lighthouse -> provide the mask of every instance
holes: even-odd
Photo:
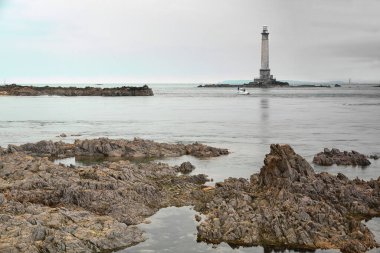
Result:
[[[249,82],[248,84],[245,84],[245,86],[250,87],[258,87],[262,88],[277,87],[289,86],[289,83],[281,81],[276,81],[276,79],[270,74],[269,61],[269,37],[268,26],[264,25],[263,28],[261,35],[261,67],[259,71],[260,73],[259,78],[254,78],[253,82]]]
[[[265,79],[270,79],[269,59],[269,35],[268,28],[267,26],[263,26],[263,30],[261,34],[262,35],[261,48],[261,64],[260,75],[260,79],[267,80]]]
[[[249,83],[249,85],[256,86],[268,87],[271,86],[286,86],[289,84],[285,82],[279,82],[270,74],[269,61],[269,37],[268,26],[263,26],[263,29],[261,35],[261,65],[259,78],[255,78],[253,82]]]

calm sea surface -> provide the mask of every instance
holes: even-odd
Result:
[[[248,89],[252,94],[247,96],[236,95],[236,90],[228,88],[198,88],[193,84],[157,84],[152,86],[155,96],[149,97],[0,97],[0,146],[5,147],[9,144],[19,144],[38,141],[42,139],[72,141],[76,138],[95,138],[99,137],[126,138],[140,137],[162,142],[175,142],[190,143],[196,141],[219,147],[227,148],[232,152],[228,156],[203,160],[190,157],[173,158],[163,160],[171,164],[177,164],[183,161],[191,161],[197,168],[193,173],[205,173],[216,181],[220,181],[228,177],[247,177],[259,171],[271,143],[288,143],[301,155],[311,162],[313,155],[323,150],[324,147],[334,147],[343,150],[355,150],[365,154],[380,154],[380,88],[368,86],[358,86],[335,88],[304,88]],[[219,245],[215,250],[210,245],[195,242],[195,224],[193,220],[194,212],[188,207],[163,209],[151,218],[152,224],[142,226],[150,240],[122,252],[228,252],[232,250],[227,245]],[[371,160],[371,165],[365,168],[357,167],[314,167],[317,172],[326,171],[334,174],[341,172],[352,178],[358,177],[366,180],[380,177],[380,160]],[[373,219],[369,224],[378,237],[380,224],[379,219]],[[262,248],[239,248],[233,252],[263,252]],[[63,132],[69,136],[65,138],[56,137]],[[115,85],[103,85],[102,87],[110,87]]]

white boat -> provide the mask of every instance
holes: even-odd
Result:
[[[243,88],[244,89],[238,89],[237,94],[240,95],[249,95],[250,93]]]

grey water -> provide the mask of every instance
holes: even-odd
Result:
[[[188,156],[163,160],[170,164],[177,164],[183,161],[191,161],[197,168],[193,173],[205,173],[216,182],[229,177],[239,177],[248,178],[251,174],[259,172],[271,143],[288,143],[301,155],[311,162],[313,155],[321,151],[326,147],[344,150],[355,150],[365,154],[380,154],[380,88],[368,85],[346,86],[338,88],[299,88],[247,89],[251,94],[247,96],[237,95],[234,88],[197,88],[195,84],[155,84],[150,86],[156,95],[152,97],[59,97],[53,96],[31,97],[0,97],[0,146],[4,147],[9,144],[22,144],[28,142],[34,142],[44,139],[71,142],[78,138],[95,138],[99,137],[120,138],[145,138],[163,142],[174,142],[190,143],[196,141],[218,147],[229,148],[231,155],[209,159],[198,159]],[[341,172],[350,178],[375,179],[380,176],[380,160],[371,160],[371,165],[367,167],[313,167],[318,172],[324,171],[335,174]],[[205,252],[204,248],[196,250],[198,246],[193,237],[187,236],[183,245],[191,245],[194,249],[187,252]],[[172,240],[165,240],[161,246],[169,250],[176,247]],[[152,227],[152,238],[163,232],[154,228],[156,219],[147,227]],[[164,219],[165,223],[176,222],[181,217],[174,215]],[[148,239],[146,248],[139,252],[154,251],[155,247]],[[249,248],[242,252],[263,252],[260,248]],[[223,252],[223,246],[218,246],[216,250],[209,246],[210,251]],[[375,226],[380,227],[380,221],[374,218]],[[183,232],[191,233],[188,228],[183,225]],[[62,133],[68,134],[66,138],[57,137]],[[183,217],[189,217],[188,211],[183,211]],[[111,87],[116,85],[106,84],[99,87]],[[174,236],[175,230],[167,236]],[[143,247],[143,243],[135,247]],[[164,229],[166,233],[172,230]]]

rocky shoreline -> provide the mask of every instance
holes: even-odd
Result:
[[[61,142],[44,141],[17,146],[11,145],[0,151],[0,252],[107,252],[131,246],[145,240],[142,231],[136,226],[163,207],[191,205],[204,216],[195,216],[198,223],[198,240],[216,244],[224,242],[234,246],[252,246],[259,245],[270,248],[314,250],[319,249],[338,249],[346,253],[359,253],[378,246],[372,233],[361,221],[380,216],[380,179],[367,181],[357,179],[350,180],[342,174],[335,176],[325,173],[315,173],[308,162],[287,145],[271,145],[270,153],[265,157],[260,173],[252,175],[249,180],[241,178],[229,178],[222,182],[216,183],[215,187],[205,186],[208,176],[188,174],[196,169],[189,161],[176,166],[153,162],[135,163],[125,159],[169,157],[190,155],[201,158],[214,157],[228,154],[228,150],[216,148],[197,143],[189,144],[169,144],[140,139],[131,140],[100,138],[91,140],[76,140],[73,144]],[[103,162],[96,165],[79,167],[53,163],[52,158],[74,157],[120,157],[124,159],[116,162]]]
[[[132,141],[122,140],[103,139],[78,141],[74,144],[46,141],[18,146],[11,145],[6,149],[0,149],[0,252],[108,252],[130,246],[145,240],[140,229],[134,226],[164,207],[173,206],[195,205],[196,195],[202,195],[204,184],[208,179],[206,175],[184,175],[177,172],[187,173],[194,168],[188,163],[172,167],[166,164],[153,162],[136,164],[125,160],[114,162],[104,162],[98,165],[81,167],[58,165],[53,163],[49,158],[74,154],[89,155],[124,155],[128,157],[141,156],[158,157],[188,154],[200,157],[209,157],[228,154],[227,150],[214,148],[200,144],[165,144],[137,139]]]
[[[0,96],[42,96],[46,95],[51,96],[153,96],[153,90],[146,85],[140,87],[126,87],[126,86],[114,88],[105,88],[87,87],[83,88],[73,87],[54,87],[46,86],[42,87],[32,86],[24,86],[14,84],[10,85],[6,85],[0,86]]]
[[[217,244],[223,242],[239,246],[245,246],[260,245],[271,248],[284,248],[310,250],[319,249],[339,249],[344,253],[364,252],[379,245],[375,241],[374,236],[361,221],[366,218],[380,217],[380,177],[376,180],[367,181],[359,180],[350,180],[342,174],[335,176],[325,173],[315,173],[307,161],[295,153],[289,145],[271,145],[271,150],[264,160],[264,165],[259,174],[253,174],[249,180],[243,179],[230,178],[221,183],[216,184],[215,190],[209,192],[208,201],[202,206],[198,206],[198,210],[205,214],[206,218],[198,226],[198,240]]]

